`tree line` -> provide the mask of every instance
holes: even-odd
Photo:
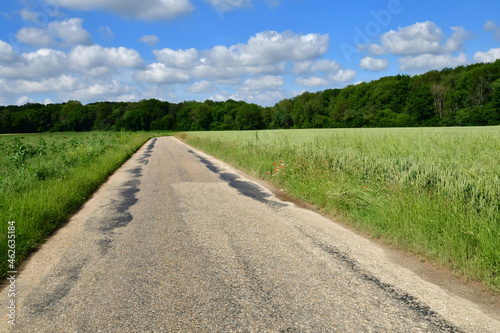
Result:
[[[135,102],[100,102],[84,105],[78,101],[47,105],[31,103],[20,106],[0,106],[0,133],[14,133],[106,130],[168,130],[179,131],[311,128],[380,127],[447,126],[479,126],[500,124],[500,59],[493,63],[483,63],[444,69],[414,76],[402,75],[391,76],[338,89],[328,89],[317,93],[306,92],[293,98],[282,100],[271,107],[265,107],[240,101],[231,100],[220,102],[208,100],[204,102],[188,101],[173,103],[152,99]]]

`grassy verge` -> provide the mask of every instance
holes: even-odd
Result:
[[[0,231],[0,276],[5,277],[6,272],[12,269],[11,264],[18,266],[26,256],[43,242],[47,236],[81,206],[86,200],[107,178],[111,174],[150,138],[160,133],[131,133],[91,132],[89,133],[71,133],[16,135],[0,136],[0,145],[2,152],[0,159],[0,219],[2,227]],[[12,225],[15,225],[15,260],[8,258],[8,229],[13,230]],[[9,225],[10,220],[16,222]]]
[[[483,128],[383,129],[291,130],[240,132],[194,132],[176,134],[184,141],[254,175],[269,180],[296,198],[310,202],[331,213],[339,215],[349,223],[388,243],[450,268],[468,278],[484,282],[493,291],[500,292],[500,165],[497,160],[500,149],[500,127]]]

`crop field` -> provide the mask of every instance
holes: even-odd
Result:
[[[152,133],[100,132],[91,132],[87,133],[72,133],[0,135],[0,219],[2,227],[0,231],[0,276],[5,276],[6,272],[17,266],[28,254],[39,246],[47,236],[81,206],[97,187],[151,137],[156,136]],[[13,231],[15,242],[7,243],[8,230]],[[15,253],[8,250],[8,244],[15,245]]]
[[[467,278],[484,282],[491,290],[500,291],[500,127],[482,127],[475,128],[346,129],[248,131],[240,132],[200,132],[178,133],[177,137],[190,144],[251,174],[269,180],[292,196],[314,204],[319,208],[389,244],[451,269]]]

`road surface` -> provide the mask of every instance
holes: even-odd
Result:
[[[486,313],[477,305],[421,278],[393,261],[383,248],[315,212],[276,198],[271,192],[225,164],[170,137],[163,137],[150,141],[117,171],[69,222],[54,235],[23,266],[16,279],[16,323],[14,331],[23,332],[500,332],[500,323],[494,315]],[[1,307],[7,315],[7,286],[2,289]],[[1,332],[10,328],[5,315],[0,325]]]

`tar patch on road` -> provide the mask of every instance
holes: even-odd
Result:
[[[85,266],[86,262],[84,261],[73,265],[59,269],[46,278],[37,289],[28,295],[25,304],[29,304],[27,311],[28,313],[37,315],[42,314],[47,314],[55,311],[55,307],[59,301],[66,297],[77,281],[80,275],[81,270]]]
[[[140,191],[139,187],[143,169],[143,165],[147,165],[152,153],[157,140],[155,137],[149,144],[137,162],[141,165],[126,171],[131,175],[130,179],[121,185],[117,201],[113,204],[112,213],[110,218],[104,219],[100,222],[99,230],[103,233],[105,237],[98,241],[102,254],[107,254],[112,247],[112,238],[110,237],[115,229],[125,227],[133,220],[133,216],[130,214],[129,209],[136,204],[138,200],[136,194]]]
[[[428,322],[437,332],[458,333],[463,331],[449,323],[436,312],[426,305],[421,302],[415,297],[398,289],[391,285],[381,281],[367,272],[360,268],[356,261],[350,257],[348,254],[333,246],[327,245],[316,239],[299,228],[296,229],[312,241],[314,245],[329,255],[335,260],[340,261],[363,280],[382,290],[387,295],[415,313],[419,317]]]
[[[243,195],[251,198],[262,203],[266,204],[271,207],[276,208],[286,207],[289,205],[276,201],[268,200],[272,195],[264,191],[258,186],[248,181],[239,180],[242,178],[238,175],[233,173],[224,172],[211,162],[203,157],[190,150],[187,151],[192,154],[198,158],[209,170],[217,174],[221,180],[225,181],[232,187],[236,189],[239,193]]]

